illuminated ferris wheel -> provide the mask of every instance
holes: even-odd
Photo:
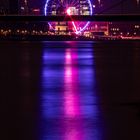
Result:
[[[72,15],[92,15],[92,5],[90,0],[46,0],[44,11],[45,15],[48,16],[63,15],[63,16],[67,15],[71,16]],[[70,25],[73,31],[77,34],[78,34],[85,30],[87,26],[88,26],[90,22],[89,21],[85,22],[79,22],[81,21],[76,22],[72,20],[72,18],[71,19],[71,20],[70,24],[72,25]],[[56,30],[56,26],[58,25],[58,22],[49,22],[50,28],[54,30]]]

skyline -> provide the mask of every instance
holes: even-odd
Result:
[[[114,13],[118,14],[122,13],[131,14],[129,13],[136,14],[140,14],[140,4],[139,0],[128,0],[124,1],[120,0],[116,1],[112,0],[91,0],[91,2],[93,6],[93,13],[98,14],[102,13],[105,14]],[[4,13],[13,14],[20,13],[21,8],[24,0],[1,0],[0,3],[0,11],[5,10],[6,12]],[[32,8],[33,9],[37,8],[40,9],[40,14],[43,15],[44,13],[44,7],[46,0],[28,0],[28,5],[29,9],[30,12]],[[121,5],[120,2],[120,1],[122,1]]]
[[[115,8],[113,8],[107,11],[104,12],[106,13],[118,13],[122,12],[122,8],[123,10],[123,12],[128,13],[140,13],[140,5],[139,0],[129,0],[123,1],[122,5],[117,5],[117,3],[118,3],[123,0],[119,0],[115,1],[113,0],[91,0],[92,5],[95,5],[95,8],[93,8],[93,13],[100,13],[102,10],[107,9],[113,5],[115,5],[116,3],[117,7],[116,5]],[[28,0],[29,6],[32,8],[40,8],[40,9],[43,13],[44,7],[46,0],[41,0],[43,1],[38,0],[34,0],[33,4],[32,1],[33,0]]]

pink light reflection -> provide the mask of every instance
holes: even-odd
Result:
[[[80,100],[78,92],[78,70],[76,66],[77,54],[76,55],[74,49],[66,49],[65,62],[65,67],[64,84],[64,115],[66,118],[70,118],[71,121],[66,121],[65,124],[65,140],[82,140],[83,138],[83,130],[81,124],[82,126],[82,121],[80,120],[81,116],[80,109]]]
[[[65,67],[64,84],[64,97],[65,103],[64,101],[65,113],[66,117],[70,117],[70,118],[80,115],[79,101],[77,88],[78,87],[77,84],[77,70],[78,69],[74,68],[73,63],[75,57],[73,53],[72,55],[72,50],[70,49],[66,49],[65,62]]]
[[[66,57],[65,62],[66,66],[68,64],[71,64],[71,60],[72,61],[70,49],[67,49],[66,54],[65,58]]]

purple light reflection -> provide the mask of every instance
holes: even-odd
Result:
[[[57,43],[57,46],[67,46],[63,48],[59,48],[45,47],[43,51],[42,60],[42,73],[41,77],[42,81],[41,86],[42,90],[41,97],[41,124],[42,132],[41,136],[41,140],[85,140],[102,140],[102,131],[100,127],[100,122],[98,98],[96,90],[96,83],[94,67],[95,67],[94,62],[94,55],[92,51],[92,46],[88,45],[91,43],[86,44],[80,43],[75,43],[71,42],[69,43],[63,42],[59,42],[61,43]],[[80,46],[81,48],[76,47]],[[50,43],[51,45],[54,43]],[[83,44],[83,48],[81,47]]]
[[[83,140],[83,126],[82,128],[83,121],[81,118],[80,103],[78,87],[78,76],[77,59],[77,55],[74,49],[66,49],[65,58],[65,63],[64,80],[64,115],[68,120],[64,123],[65,129],[65,134],[64,139],[67,140]]]
[[[64,107],[65,116],[69,118],[74,118],[72,117],[79,116],[80,114],[80,109],[79,98],[77,94],[78,94],[77,89],[78,91],[77,86],[78,88],[77,81],[78,81],[77,76],[77,68],[73,66],[73,62],[75,57],[74,51],[73,53],[71,49],[66,49],[65,60],[65,70],[64,74],[65,72],[64,79]]]
[[[100,115],[99,102],[99,96],[97,91],[97,87],[95,73],[95,62],[93,48],[92,48],[93,46],[90,43],[86,44],[86,46],[88,48],[80,48],[78,54],[78,64],[83,67],[78,70],[79,76],[79,88],[80,96],[81,110],[81,114],[84,119],[83,118],[84,128],[84,140],[101,140],[103,135],[102,130],[100,126],[99,122],[101,122],[100,117],[101,113]]]
[[[52,50],[48,47],[49,48],[45,47],[43,51],[44,51],[42,57],[43,61],[42,66],[42,75],[41,73],[42,79],[42,86],[41,84],[42,90],[41,100],[42,104],[42,115],[45,119],[48,118],[60,118],[60,117],[62,114],[61,107],[62,109],[62,103],[61,101],[62,97],[60,94],[60,90],[62,84],[63,86],[63,82],[61,79],[62,75],[63,77],[63,72],[62,70],[58,68],[56,70],[56,66],[58,66],[63,60],[63,55],[56,55],[57,49]]]

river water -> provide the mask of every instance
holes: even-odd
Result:
[[[8,41],[6,42],[0,42],[0,85],[1,121],[0,125],[2,129],[0,137],[1,140],[8,140],[12,139],[17,140],[133,140],[140,139],[139,131],[140,129],[140,42],[136,41],[130,41],[86,42],[82,41],[76,42],[72,41],[60,42],[25,42]]]

